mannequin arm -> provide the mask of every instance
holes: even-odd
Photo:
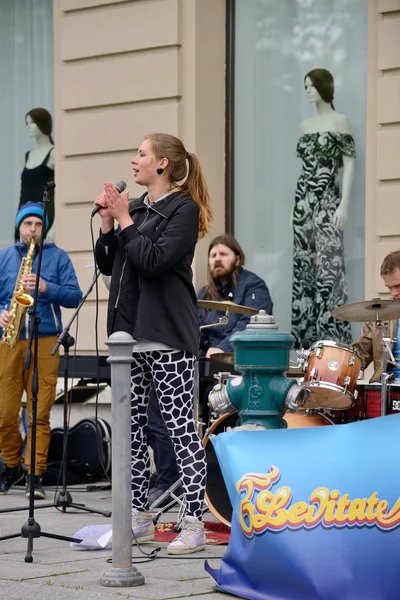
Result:
[[[47,162],[47,165],[50,169],[54,170],[55,166],[55,162],[54,153],[55,152],[54,147],[53,148],[50,154],[49,158]]]
[[[354,173],[355,159],[351,156],[343,155],[343,169],[342,192],[342,198],[339,206],[333,218],[333,226],[339,230],[342,230],[347,222],[349,202],[354,178]],[[338,119],[336,124],[339,132],[345,134],[351,134],[351,127],[349,119],[344,115],[339,115]]]
[[[348,216],[348,211],[350,196],[354,178],[355,159],[353,157],[343,156],[343,165],[344,163],[342,186],[342,196],[340,204],[334,215],[333,220],[334,227],[340,230],[344,229]]]

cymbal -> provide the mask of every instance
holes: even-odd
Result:
[[[216,353],[218,352],[211,354],[210,359],[216,362],[221,362],[227,364],[234,365],[234,353],[224,352],[226,353]]]
[[[198,306],[205,309],[226,312],[229,308],[229,312],[241,314],[253,315],[258,314],[259,310],[249,307],[236,304],[230,301],[220,301],[198,300]]]
[[[398,318],[400,317],[400,301],[392,300],[385,300],[378,298],[374,298],[371,300],[347,304],[337,307],[332,311],[332,315],[337,319],[352,322],[356,322],[383,321]]]

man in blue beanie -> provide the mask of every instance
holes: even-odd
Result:
[[[59,359],[59,355],[51,356],[51,352],[63,328],[61,320],[61,307],[77,308],[82,295],[72,263],[66,252],[48,241],[43,246],[42,262],[38,288],[37,316],[40,320],[38,328],[38,364],[39,386],[37,410],[35,473],[30,472],[32,403],[30,401],[33,366],[32,360],[30,370],[24,371],[24,361],[28,343],[28,332],[25,319],[16,343],[11,343],[9,333],[9,309],[13,302],[13,294],[22,259],[26,257],[32,238],[35,244],[31,271],[21,278],[25,293],[33,294],[35,289],[39,245],[43,225],[44,207],[41,203],[28,202],[19,209],[16,219],[16,227],[19,232],[19,241],[12,246],[0,251],[0,384],[0,450],[6,466],[0,478],[0,494],[5,494],[14,485],[24,479],[25,472],[22,466],[22,455],[23,441],[19,430],[18,419],[23,391],[26,390],[29,428],[25,458],[28,482],[26,492],[29,497],[30,476],[34,477],[35,498],[43,499],[45,495],[42,485],[42,476],[45,470],[50,439],[50,411],[55,399]],[[46,231],[49,226],[46,218]]]

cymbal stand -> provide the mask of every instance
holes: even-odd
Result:
[[[396,341],[389,337],[388,336],[388,324],[377,319],[376,324],[377,329],[381,330],[382,336],[383,357],[382,362],[381,385],[381,416],[387,415],[388,405],[388,381],[391,375],[391,374],[387,372],[388,360],[388,356],[393,363],[394,359],[390,345]]]
[[[226,310],[225,315],[219,318],[217,323],[213,323],[200,326],[200,330],[201,330],[212,327],[224,326],[224,325],[228,324],[229,316],[229,306]]]

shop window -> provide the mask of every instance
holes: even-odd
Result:
[[[29,134],[24,116],[33,108],[44,108],[53,116],[54,109],[53,58],[53,0],[0,0],[0,54],[1,58],[0,73],[1,90],[0,99],[0,113],[2,117],[2,132],[0,146],[0,176],[2,184],[2,218],[0,222],[0,249],[14,243],[14,226],[16,214],[21,195],[21,175],[25,165],[26,153],[36,147],[36,139]]]
[[[282,330],[296,332],[296,346],[306,346],[320,339],[331,339],[345,343],[358,336],[360,324],[334,324],[329,316],[332,306],[364,299],[365,167],[367,49],[367,3],[362,0],[236,0],[234,4],[233,113],[234,150],[231,164],[233,187],[232,207],[234,233],[246,252],[246,267],[265,279],[272,295],[276,320]],[[336,112],[330,112],[330,100],[322,105],[307,92],[304,77],[315,69],[320,69],[327,89],[330,73],[334,82],[333,105]],[[350,182],[351,189],[343,239],[332,222],[340,200],[339,195]],[[345,211],[339,211],[339,218],[346,217]],[[346,182],[341,181],[346,169]],[[293,217],[295,198],[297,209]]]

